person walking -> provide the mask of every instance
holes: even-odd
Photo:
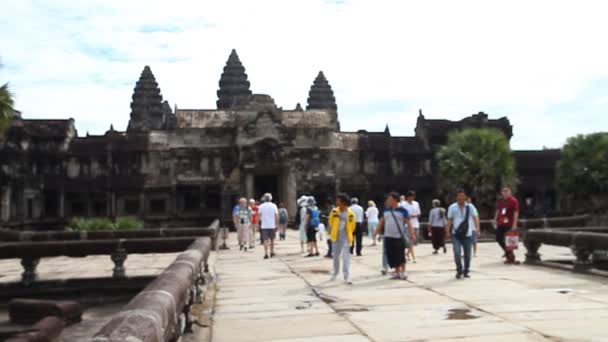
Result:
[[[467,202],[467,197],[465,191],[461,189],[457,191],[457,197],[456,202],[451,205],[448,209],[447,216],[446,233],[446,237],[452,239],[454,256],[457,271],[456,278],[461,279],[464,275],[465,279],[470,277],[471,248],[474,234],[479,236],[480,232],[480,225],[479,216],[477,210],[473,204]],[[464,269],[462,263],[462,249],[464,252]]]
[[[362,249],[363,229],[364,211],[362,207],[357,203],[359,202],[357,198],[352,198],[351,203],[350,210],[354,213],[356,221],[355,238],[355,244],[352,244],[350,248],[350,253],[352,254],[356,251],[356,256],[362,256]],[[356,243],[356,248],[354,247]]]
[[[320,255],[318,250],[317,237],[318,228],[320,223],[320,214],[315,201],[314,197],[310,196],[307,200],[306,232],[307,238],[308,249],[309,253],[306,257],[312,257]]]
[[[420,240],[420,227],[419,218],[421,214],[420,204],[415,200],[416,193],[411,190],[406,193],[405,201],[399,204],[408,211],[410,220],[416,236],[416,241]],[[410,243],[407,249],[407,256],[416,264],[416,259],[414,247],[417,243]]]
[[[298,214],[298,220],[299,224],[298,226],[301,248],[301,253],[304,253],[304,246],[307,245],[306,223],[307,211],[307,204],[308,196],[302,196],[298,201],[298,205],[300,208]]]
[[[350,254],[349,249],[354,240],[354,234],[356,227],[356,220],[355,215],[352,210],[348,207],[349,201],[348,195],[342,193],[336,196],[336,206],[329,215],[328,222],[333,249],[333,274],[330,281],[335,281],[340,271],[340,258],[342,258],[342,265],[345,284],[352,285],[352,281],[350,271]]]
[[[286,238],[286,230],[288,222],[288,218],[289,218],[288,212],[283,203],[279,203],[279,234],[280,240],[285,240]]]
[[[331,201],[330,199],[327,199],[325,207],[325,211],[326,215],[322,215],[323,220],[327,231],[328,231],[327,238],[327,252],[325,256],[325,258],[332,258],[332,246],[331,233],[329,230],[329,219],[330,215],[334,208],[334,206]]]
[[[387,195],[385,202],[385,207],[383,215],[378,224],[378,231],[382,233],[384,238],[384,248],[386,255],[388,266],[394,269],[394,273],[392,279],[400,279],[407,280],[405,251],[409,239],[409,245],[413,244],[416,240],[415,232],[409,218],[409,213],[404,207],[399,205],[399,194],[393,191]]]
[[[240,251],[247,251],[247,249],[250,244],[249,238],[250,236],[252,212],[248,205],[247,198],[241,198],[237,209],[233,216],[233,221],[236,228],[237,226],[237,235]]]
[[[263,259],[269,259],[269,249],[270,251],[270,256],[271,258],[275,256],[274,249],[274,242],[279,222],[278,208],[272,201],[272,196],[269,192],[263,195],[263,202],[259,208],[260,230],[263,242],[265,255]]]
[[[249,203],[250,209],[252,210],[252,214],[251,225],[250,233],[251,233],[249,241],[250,241],[250,249],[254,249],[255,247],[255,234],[259,229],[258,220],[259,222],[258,207],[255,200],[250,198]]]
[[[443,248],[444,255],[447,251],[445,244],[445,237],[446,215],[446,210],[440,206],[440,200],[435,198],[432,202],[432,208],[429,214],[429,221],[430,231],[433,249],[433,254],[438,254],[438,249]]]
[[[507,250],[505,242],[505,234],[511,230],[516,231],[519,217],[519,203],[517,199],[513,194],[511,188],[506,186],[501,191],[502,198],[497,203],[495,216],[496,226],[496,240],[504,252],[503,257],[506,258],[505,264],[519,264],[515,257],[513,250]]]
[[[368,228],[368,236],[373,239],[372,246],[376,246],[376,238],[377,234],[376,229],[379,222],[379,217],[378,219],[379,212],[376,206],[375,202],[370,200],[368,203],[368,207],[365,213],[365,216],[367,220]]]

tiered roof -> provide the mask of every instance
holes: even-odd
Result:
[[[313,83],[309,92],[308,102],[307,109],[322,109],[337,110],[336,100],[332,89],[328,81],[322,71],[320,71]]]
[[[219,89],[217,93],[218,98],[217,103],[217,109],[228,109],[233,107],[237,101],[239,97],[251,95],[250,84],[245,69],[240,60],[235,50],[233,49],[223,70],[219,83]]]

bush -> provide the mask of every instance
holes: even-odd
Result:
[[[137,218],[131,217],[118,217],[115,222],[108,218],[88,218],[76,217],[71,219],[67,228],[74,231],[86,231],[109,230],[137,230],[143,228],[143,222]]]
[[[115,222],[114,226],[116,230],[136,230],[143,229],[143,222],[140,220],[134,217],[118,217]]]

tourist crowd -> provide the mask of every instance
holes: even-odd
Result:
[[[380,209],[374,201],[368,201],[366,210],[359,203],[359,199],[343,193],[336,195],[335,200],[327,203],[320,209],[314,196],[301,196],[297,201],[298,208],[294,220],[301,246],[301,253],[308,257],[320,257],[319,243],[328,243],[325,257],[333,259],[332,281],[338,277],[341,268],[345,283],[352,284],[350,258],[355,255],[359,257],[363,255],[363,239],[365,235],[372,241],[371,246],[381,243],[382,252],[381,271],[385,276],[392,269],[391,279],[407,280],[406,265],[408,261],[416,263],[415,249],[421,239],[431,238],[433,254],[447,253],[446,242],[451,240],[457,279],[470,278],[471,258],[476,255],[477,241],[481,234],[479,212],[464,190],[458,189],[454,203],[446,209],[441,206],[440,200],[434,199],[428,215],[428,228],[422,234],[420,220],[422,212],[414,191],[409,191],[404,195],[394,192],[388,192]],[[271,193],[265,193],[259,202],[253,199],[240,198],[233,210],[233,222],[236,229],[239,249],[245,251],[255,248],[256,231],[260,233],[260,243],[264,249],[264,260],[275,257],[274,246],[277,231],[280,240],[286,240],[286,231],[289,221],[289,213],[283,204],[275,205]],[[505,264],[516,264],[513,241],[517,242],[517,224],[519,217],[519,203],[509,187],[503,187],[495,212],[496,240],[504,252]]]

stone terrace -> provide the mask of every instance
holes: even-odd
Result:
[[[577,274],[569,271],[537,266],[505,266],[500,261],[500,253],[494,243],[480,243],[478,256],[473,261],[472,279],[458,281],[453,278],[454,270],[451,254],[431,255],[430,245],[424,244],[417,248],[418,264],[408,264],[410,281],[393,281],[379,275],[380,247],[364,247],[364,257],[353,259],[352,267],[354,286],[348,286],[339,281],[328,283],[331,261],[323,258],[302,258],[296,232],[289,232],[287,241],[278,242],[278,258],[263,261],[261,245],[251,252],[237,252],[234,233],[230,235],[231,250],[212,254],[209,259],[216,281],[203,306],[195,309],[206,316],[197,318],[201,326],[211,325],[212,342],[251,341],[339,341],[608,341],[608,277]],[[92,256],[84,258],[44,258],[38,267],[40,280],[92,277],[111,277],[113,267],[108,256]],[[62,334],[61,341],[86,341],[122,307],[125,303],[108,303],[89,307],[85,312],[82,323],[67,327]],[[129,255],[125,265],[129,275],[156,275],[172,262],[177,254],[134,255]],[[0,265],[0,282],[18,281],[22,270],[18,260],[1,260]],[[573,256],[568,248],[542,246],[543,260],[572,260]],[[184,342],[209,341],[209,330],[195,326],[195,335],[184,335]],[[0,321],[8,320],[5,309],[0,309]],[[523,259],[523,250],[519,250],[519,259]]]
[[[501,263],[499,250],[494,243],[480,243],[478,256],[473,260],[472,279],[455,281],[451,254],[432,255],[428,243],[417,248],[418,264],[408,264],[410,281],[395,281],[379,275],[380,247],[365,247],[363,257],[353,259],[352,268],[354,286],[347,286],[340,281],[328,283],[331,262],[324,258],[301,258],[295,232],[290,232],[287,242],[279,242],[278,258],[262,261],[262,249],[259,245],[253,252],[241,253],[232,245],[232,250],[218,253],[214,269],[217,279],[212,332],[214,342],[251,341],[482,341],[608,341],[608,282],[606,277],[576,274],[569,271],[536,266],[506,266]],[[573,259],[569,249],[544,246],[540,249],[544,260]],[[523,250],[519,250],[519,259],[523,259]]]

